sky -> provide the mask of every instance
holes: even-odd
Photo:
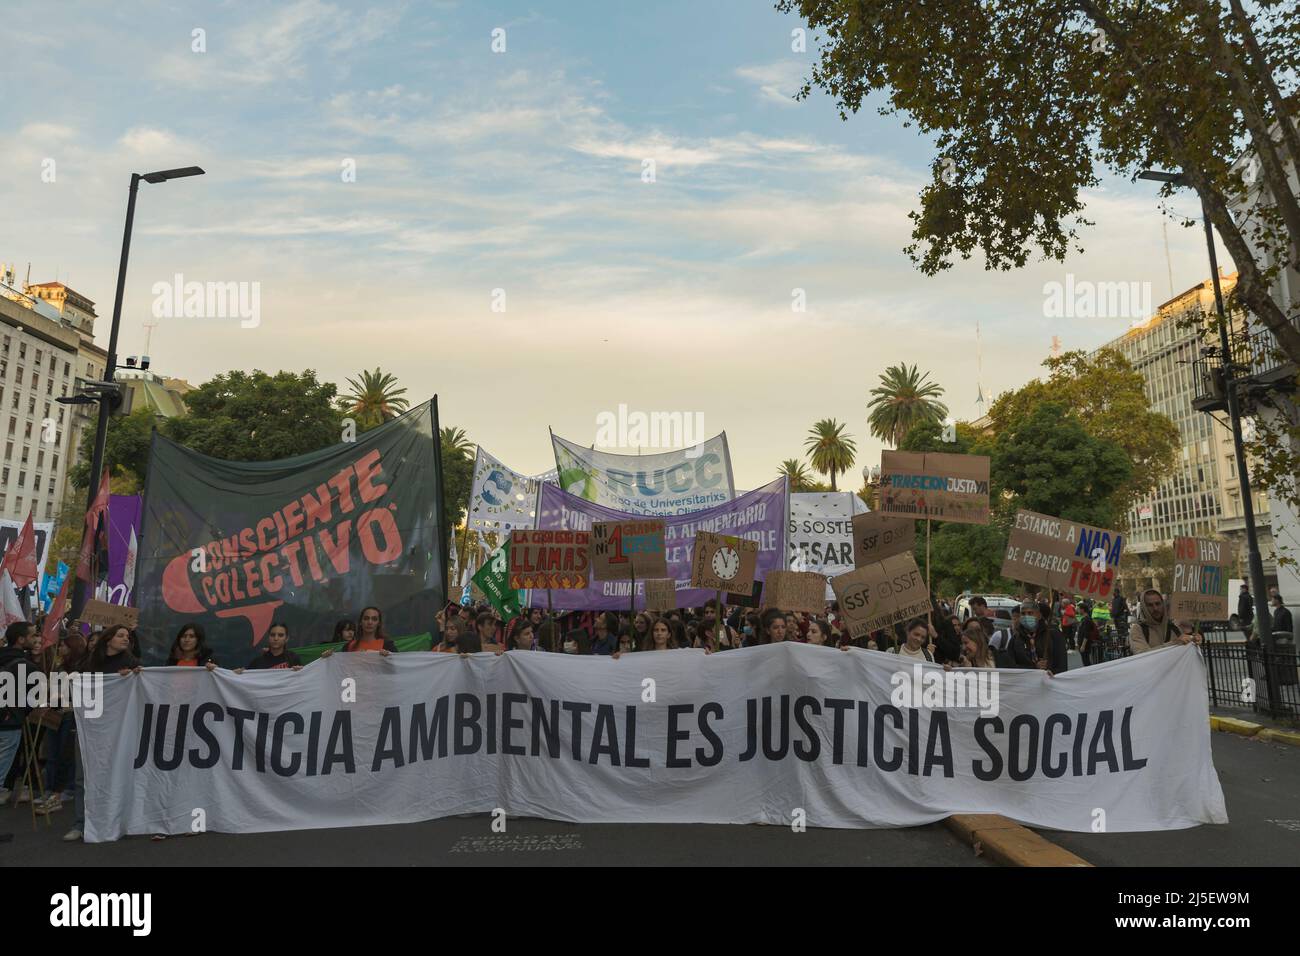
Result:
[[[1202,232],[1165,223],[1152,185],[1110,178],[1087,198],[1085,253],[995,274],[973,259],[936,278],[920,274],[903,252],[934,153],[928,138],[871,107],[843,122],[829,96],[792,97],[815,61],[816,36],[794,51],[798,21],[761,2],[621,4],[401,3],[59,3],[13,0],[5,5],[6,55],[0,62],[0,259],[34,282],[61,280],[97,303],[97,342],[106,346],[130,173],[199,164],[206,176],[140,187],[118,352],[150,351],[153,370],[198,384],[229,368],[313,370],[339,385],[365,367],[393,372],[414,402],[438,394],[441,417],[521,473],[554,467],[546,429],[590,445],[601,414],[627,409],[701,415],[705,434],[727,431],[739,489],[768,482],[820,418],[838,418],[859,446],[851,488],[882,449],[866,428],[868,392],[887,365],[916,364],[942,386],[954,418],[974,419],[979,382],[988,396],[1032,380],[1058,335],[1063,349],[1095,347],[1125,331],[1132,318],[1048,318],[1045,282],[1147,282],[1155,305],[1209,276]],[[183,282],[241,283],[258,294],[259,315],[154,316],[178,274]],[[976,323],[982,331],[982,377],[977,366]],[[1172,208],[1190,215],[1194,200],[1184,196]]]

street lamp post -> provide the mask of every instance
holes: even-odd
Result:
[[[1270,654],[1274,651],[1270,613],[1267,602],[1267,592],[1255,523],[1254,505],[1244,448],[1236,367],[1231,354],[1227,319],[1222,294],[1212,226],[1203,197],[1201,205],[1215,299],[1226,399],[1231,426],[1237,470],[1239,476],[1245,521],[1249,571],[1254,592],[1255,612],[1262,644]],[[1138,178],[1183,187],[1191,185],[1185,174],[1147,170],[1140,173]]]
[[[196,166],[139,174],[132,174],[123,237],[104,379],[108,383],[113,383],[116,368],[118,336],[137,194],[140,181],[157,184],[174,179],[203,175],[205,171]],[[103,393],[99,399],[99,407],[87,502],[87,511],[91,507],[97,494],[104,458],[108,425],[113,408],[120,404],[120,394],[110,390]]]

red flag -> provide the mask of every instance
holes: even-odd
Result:
[[[8,569],[15,587],[26,587],[38,578],[36,541],[33,524],[32,513],[30,512],[16,540],[4,557],[3,562],[0,566],[0,571]]]
[[[53,645],[58,641],[59,625],[67,609],[67,596],[70,584],[73,580],[73,575],[66,575],[58,593],[51,605],[50,610],[45,619],[42,634],[41,651]]]
[[[103,473],[97,494],[86,514],[85,526],[76,575],[77,579],[89,581],[91,574],[90,566],[95,544],[100,518],[106,515],[109,504],[109,473],[106,468]]]

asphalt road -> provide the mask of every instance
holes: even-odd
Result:
[[[0,868],[31,866],[342,866],[608,865],[715,866],[989,866],[941,825],[896,830],[837,830],[812,828],[796,834],[787,827],[736,825],[580,825],[533,819],[510,819],[507,834],[491,833],[491,817],[485,814],[402,825],[236,835],[211,833],[156,842],[145,836],[98,844],[64,843],[59,839],[70,823],[70,810],[55,814],[53,826],[33,832],[28,811],[0,807],[0,830],[15,832],[12,842],[0,844]]]
[[[1230,822],[1225,825],[1206,825],[1178,831],[1102,834],[1039,830],[1043,836],[1097,866],[1157,866],[1186,867],[1295,866],[1300,863],[1300,748],[1261,741],[1228,733],[1211,733],[1214,764],[1219,774]]]

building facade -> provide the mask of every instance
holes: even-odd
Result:
[[[0,404],[3,450],[0,462],[0,517],[22,521],[30,512],[36,522],[55,520],[62,502],[70,456],[68,452],[70,407],[58,404],[56,398],[72,395],[79,361],[80,335],[48,302],[16,290],[12,271],[6,269],[0,277]]]
[[[1180,536],[1221,537],[1232,543],[1237,567],[1234,577],[1245,577],[1246,558],[1245,527],[1231,432],[1225,416],[1207,414],[1197,408],[1198,384],[1194,368],[1203,344],[1193,323],[1202,323],[1215,314],[1213,283],[1208,279],[1160,305],[1151,316],[1103,346],[1121,352],[1145,379],[1146,390],[1152,409],[1169,417],[1178,428],[1181,444],[1172,470],[1152,495],[1138,501],[1129,513],[1130,534],[1125,550],[1149,561],[1150,554]],[[1256,527],[1267,578],[1274,579],[1277,574],[1268,498],[1264,495],[1255,495]],[[1236,280],[1236,274],[1220,274],[1220,283],[1226,297]],[[1239,314],[1233,317],[1235,326],[1243,327],[1245,318]]]

